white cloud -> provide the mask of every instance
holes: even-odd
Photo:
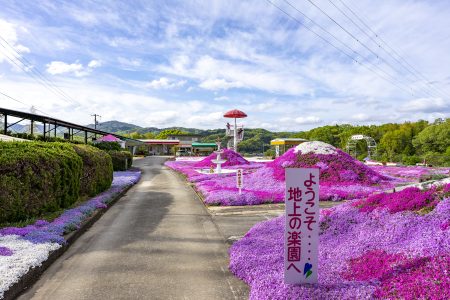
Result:
[[[184,86],[187,82],[186,80],[182,80],[178,81],[172,80],[165,77],[161,77],[160,79],[151,81],[151,82],[146,85],[146,87],[153,89],[159,90],[160,89],[167,89],[178,88]]]
[[[143,63],[141,59],[136,59],[138,58],[131,59],[123,57],[118,57],[117,60],[123,68],[129,70],[133,70],[138,67],[142,66]]]
[[[53,61],[46,65],[47,69],[47,72],[53,75],[68,74],[72,73],[77,77],[81,77],[86,76],[91,73],[94,68],[98,68],[102,65],[101,61],[95,60],[91,60],[85,68],[81,63],[77,62],[71,64],[60,61]]]
[[[225,96],[218,96],[220,97],[215,97],[214,100],[217,101],[224,101],[229,100],[229,97]]]
[[[269,100],[271,101],[261,103],[256,106],[256,108],[257,110],[262,112],[267,111],[272,108],[276,106],[277,102],[273,100]]]
[[[224,79],[209,79],[200,83],[199,86],[200,87],[204,89],[211,90],[226,90],[230,88],[234,88],[243,87],[242,83],[228,81]]]
[[[20,30],[26,32],[26,30],[14,24],[1,19],[0,20],[0,33],[2,37],[6,42],[2,41],[2,45],[5,47],[1,47],[0,56],[0,63],[6,61],[12,65],[15,69],[19,68],[15,65],[20,63],[19,58],[25,53],[30,53],[30,49],[22,44],[18,43],[18,31]]]
[[[96,68],[102,66],[102,62],[98,60],[92,60],[88,63],[88,67],[91,68]]]
[[[305,125],[318,124],[322,122],[320,118],[316,116],[308,116],[304,117],[299,117],[295,118],[294,122],[300,125]]]
[[[47,64],[47,72],[53,75],[68,73],[82,74],[80,73],[83,69],[83,65],[79,63],[76,63],[68,64],[61,61],[52,61],[51,63]]]
[[[0,32],[23,56],[31,49],[31,54],[26,56],[37,68],[55,60],[61,65],[53,65],[51,71],[65,76],[53,76],[54,81],[74,80],[67,85],[69,94],[78,95],[88,85],[84,103],[103,111],[105,116],[138,124],[195,126],[201,120],[193,116],[208,116],[212,113],[237,107],[250,114],[245,124],[290,130],[303,129],[338,122],[360,123],[381,122],[397,122],[446,116],[450,113],[448,98],[428,98],[424,91],[428,85],[409,74],[375,44],[368,40],[329,4],[324,3],[324,8],[400,70],[395,71],[362,47],[307,2],[297,1],[295,5],[383,70],[390,74],[414,96],[395,87],[358,64],[350,60],[263,1],[184,1],[177,0],[157,6],[135,6],[112,1],[99,5],[93,2],[64,2],[57,5],[50,2],[33,2],[26,7],[6,1],[0,11]],[[450,72],[445,66],[450,65],[450,39],[442,39],[450,25],[450,7],[444,1],[360,0],[351,5],[383,39],[431,81],[434,87],[450,91]],[[1,66],[2,86],[9,88],[4,80],[14,78],[18,84],[29,78],[25,73],[12,72]],[[108,68],[95,69],[99,76],[77,78],[94,72],[92,58],[99,58]],[[72,118],[55,100],[53,106],[43,106],[56,114]],[[187,117],[180,113],[174,117],[174,112],[183,112],[192,110],[192,99],[200,99],[203,106],[195,104],[195,115]],[[47,98],[48,93],[37,89],[34,95],[22,96],[29,100]],[[20,96],[25,89],[15,86],[11,96]],[[201,125],[210,129],[218,124],[211,116],[210,124]],[[132,109],[128,103],[134,103],[140,110]],[[149,87],[154,98],[142,97],[149,94]],[[143,104],[136,103],[133,99],[139,99]],[[51,20],[44,15],[55,16]],[[121,102],[114,99],[120,96]]]
[[[404,112],[418,112],[435,113],[439,113],[450,112],[450,99],[445,100],[441,98],[419,98],[421,99],[416,99],[402,105],[399,109],[399,111]]]

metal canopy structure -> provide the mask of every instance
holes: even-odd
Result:
[[[3,128],[0,128],[4,134],[7,134],[9,128],[25,120],[29,120],[32,124],[35,122],[39,122],[43,124],[43,137],[51,137],[52,131],[55,138],[57,131],[56,131],[58,127],[67,128],[68,132],[67,134],[68,139],[73,139],[73,136],[80,133],[84,132],[84,142],[87,143],[89,138],[95,137],[97,135],[105,136],[106,135],[112,135],[123,140],[135,142],[138,144],[142,144],[142,142],[137,140],[128,138],[123,136],[95,129],[65,121],[50,117],[36,114],[12,110],[0,107],[0,113],[3,117]],[[13,123],[7,123],[10,117],[20,118],[20,120]],[[32,136],[34,134],[33,130],[34,126],[30,126]]]
[[[370,159],[376,156],[377,154],[377,145],[374,139],[371,137],[363,135],[352,135],[349,139],[346,147],[347,153],[356,158],[358,154],[356,146],[359,141],[364,140],[367,144],[368,159]]]

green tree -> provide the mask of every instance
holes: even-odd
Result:
[[[413,145],[417,148],[420,153],[425,153],[429,152],[442,153],[446,152],[447,148],[450,144],[450,117],[444,121],[440,120],[422,130],[413,140]]]
[[[168,136],[173,135],[181,135],[188,134],[188,132],[182,131],[178,129],[167,129],[162,131],[155,137],[158,139],[167,139]]]

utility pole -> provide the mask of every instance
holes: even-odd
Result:
[[[101,116],[95,113],[92,115],[90,116],[94,116],[94,129],[97,129],[98,121],[97,122],[97,117],[101,118]],[[97,135],[95,132],[95,139],[97,139]]]
[[[98,121],[97,122],[97,117],[101,118],[101,116],[97,114],[94,114],[90,116],[94,116],[94,129],[97,129]]]

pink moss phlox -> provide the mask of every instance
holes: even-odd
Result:
[[[422,166],[396,166],[392,167],[384,166],[371,166],[370,168],[381,174],[394,178],[401,179],[405,181],[418,182],[423,176],[428,175],[442,175],[449,174],[450,170],[448,167],[444,168],[433,168]]]
[[[229,166],[242,165],[250,164],[250,162],[248,161],[239,154],[234,151],[230,149],[224,149],[222,155],[221,153],[221,158],[226,160],[226,162],[221,165],[225,167]],[[217,154],[216,153],[212,153],[212,154],[208,156],[202,160],[198,162],[194,163],[194,167],[208,167],[217,165],[211,162],[217,158]]]
[[[336,153],[332,154],[316,154],[312,152],[304,154],[297,152],[296,153],[294,147],[272,162],[267,165],[274,169],[274,177],[278,180],[284,180],[285,173],[284,168],[291,167],[312,168],[316,167],[320,169],[320,180],[323,182],[349,182],[369,184],[376,184],[383,180],[388,180],[390,179],[382,175],[360,162],[356,160],[346,153],[339,149],[336,149]]]
[[[415,258],[411,259],[402,266],[403,270],[395,272],[395,276],[391,276],[381,281],[380,285],[375,292],[374,296],[379,299],[402,299],[409,300],[422,299],[439,300],[450,299],[450,254],[431,257]]]
[[[321,211],[320,218],[319,253],[319,284],[315,286],[296,286],[283,284],[283,246],[284,216],[257,224],[240,240],[233,244],[230,250],[230,270],[250,286],[250,299],[414,299],[449,299],[450,288],[449,279],[450,229],[442,230],[441,225],[449,220],[450,212],[450,197],[442,200],[437,200],[437,204],[431,212],[420,214],[408,210],[392,213],[387,209],[377,209],[366,212],[360,211],[354,204],[356,200]]]
[[[405,262],[406,257],[402,254],[390,254],[385,252],[387,251],[376,249],[378,250],[371,250],[365,253],[361,256],[350,260],[348,269],[342,273],[342,277],[347,280],[368,281],[381,279],[384,276],[391,274],[393,271],[392,269],[396,266],[401,264]]]
[[[384,193],[376,194],[355,202],[352,205],[359,208],[363,212],[370,212],[378,208],[387,208],[392,213],[409,210],[410,211],[416,211],[426,207],[433,207],[437,204],[436,199],[436,191],[434,188],[426,191],[423,191],[415,187],[410,187],[399,192],[389,193]]]

